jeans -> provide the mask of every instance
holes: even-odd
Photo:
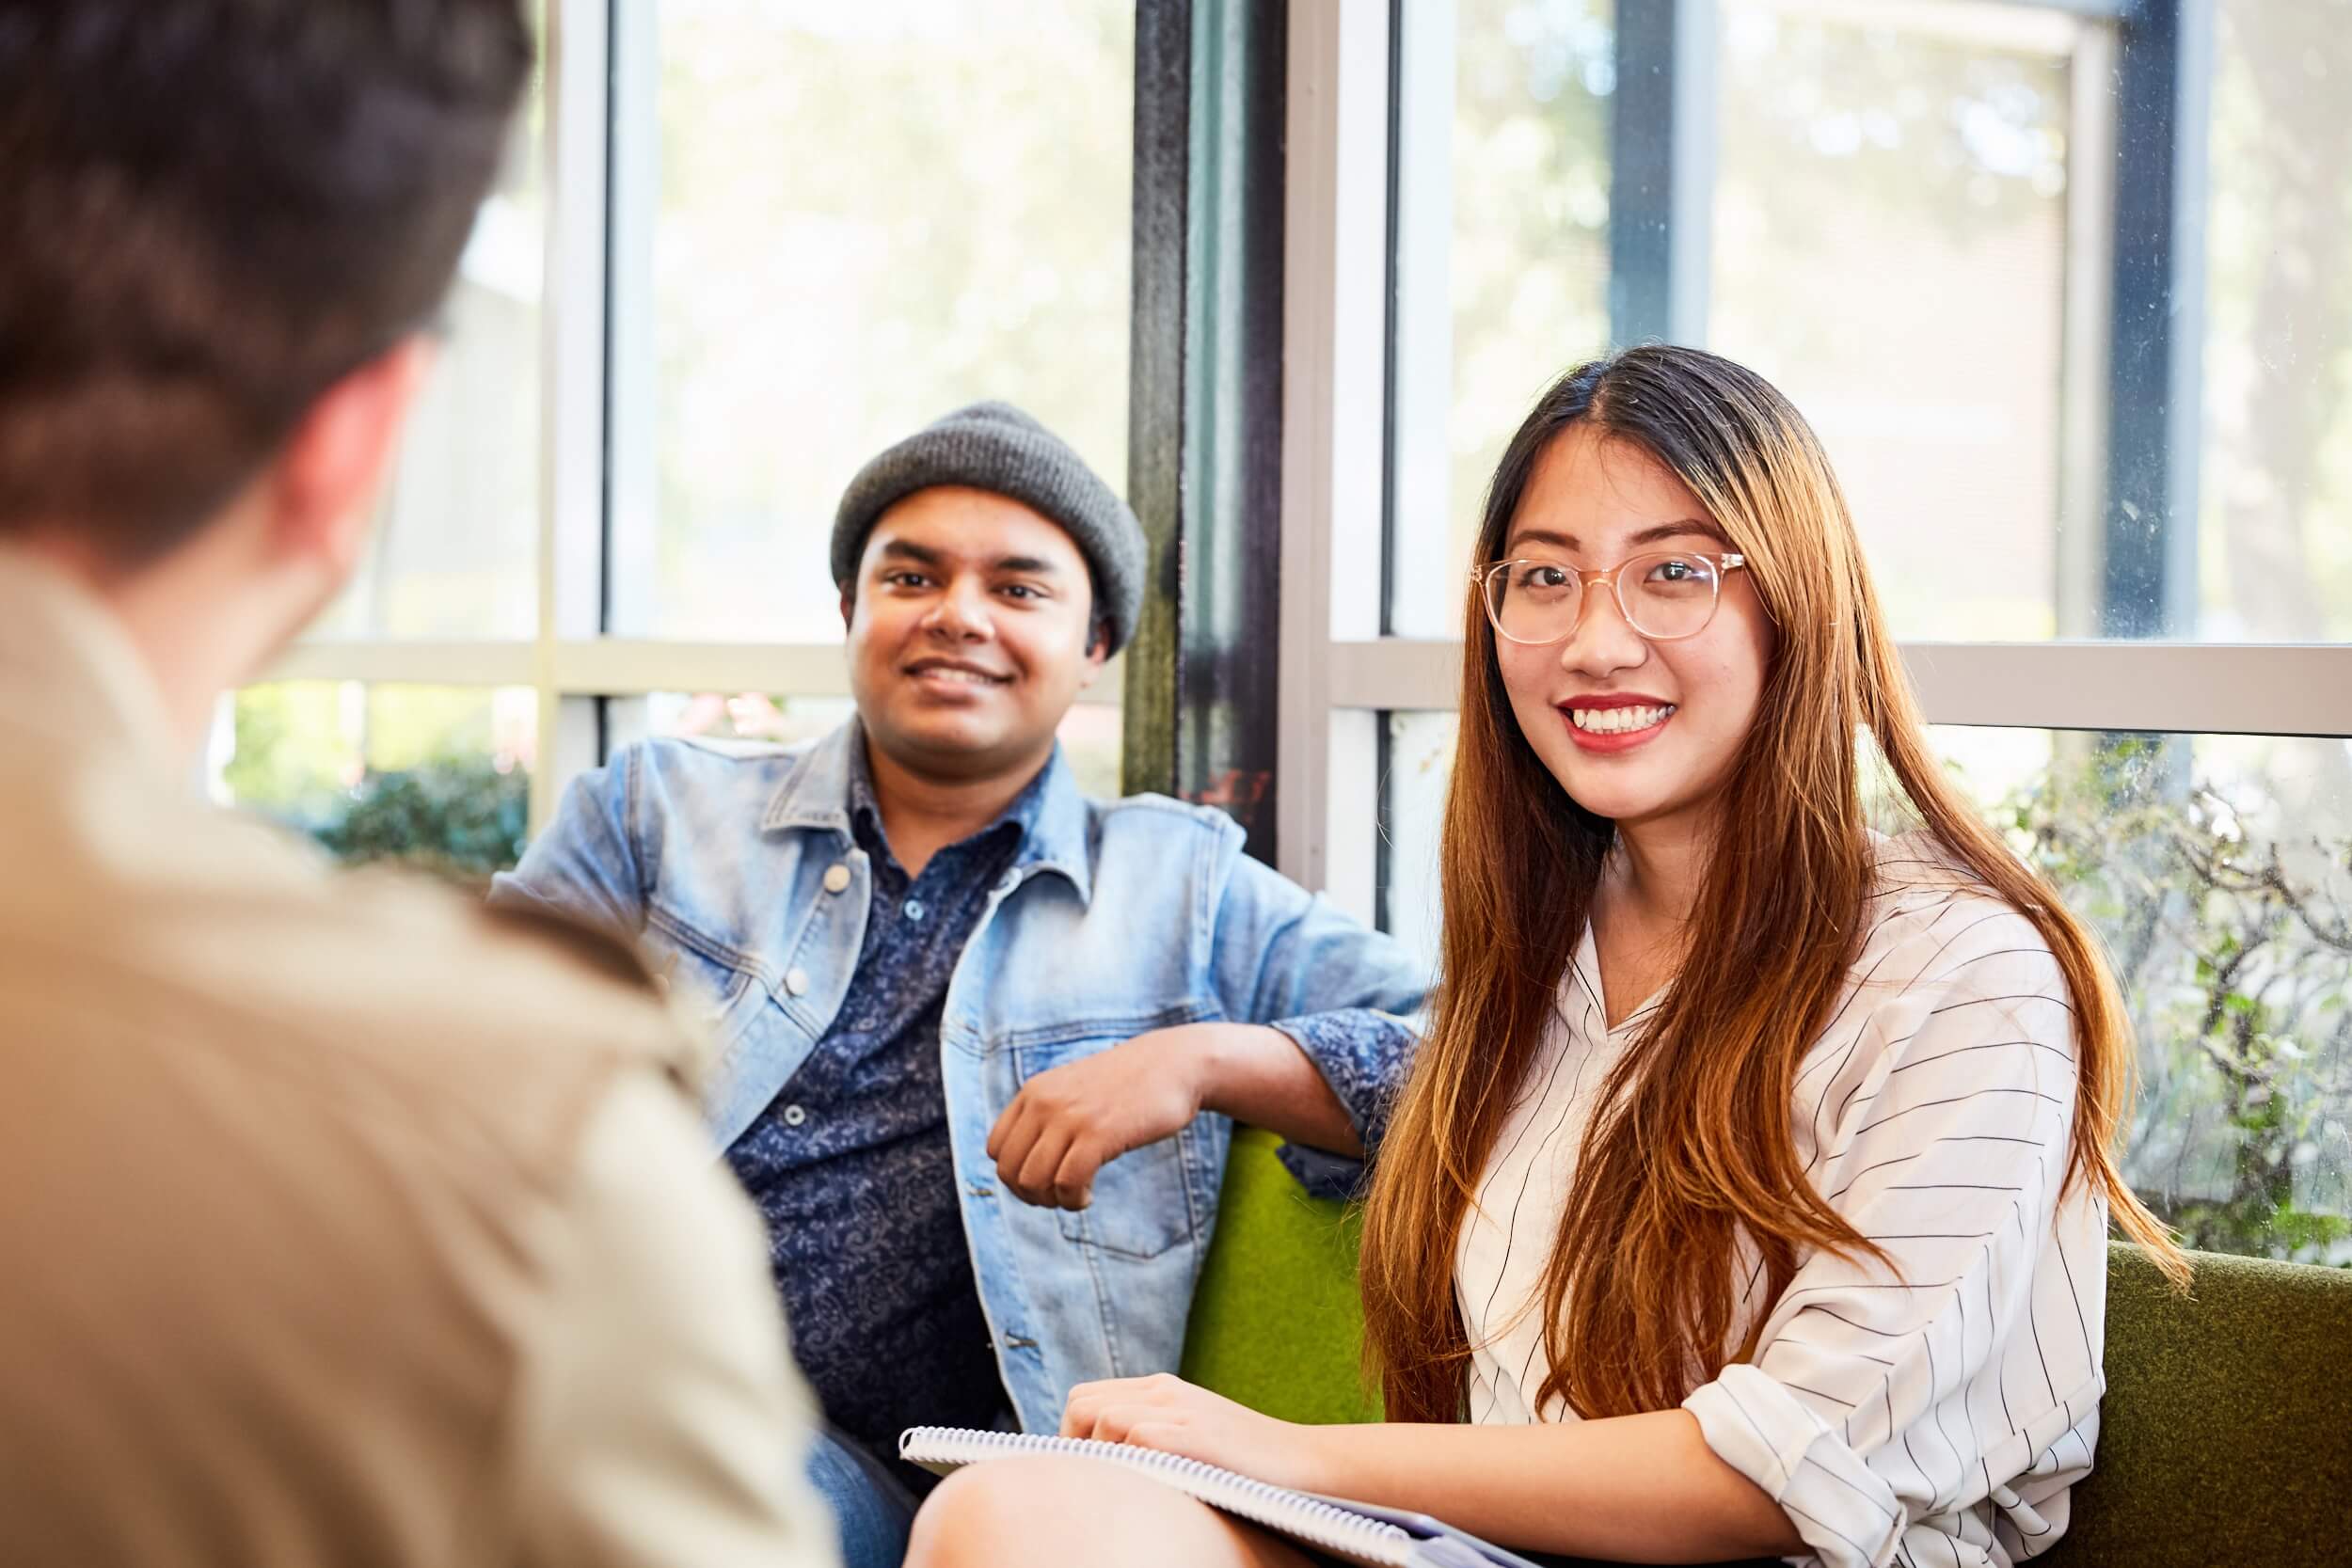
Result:
[[[901,1568],[918,1502],[905,1485],[860,1444],[827,1428],[817,1433],[808,1459],[808,1477],[836,1522],[844,1568]]]

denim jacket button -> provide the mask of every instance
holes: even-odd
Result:
[[[850,870],[846,863],[835,863],[827,870],[822,880],[823,888],[830,894],[840,894],[849,887],[852,879]]]
[[[805,970],[796,967],[789,970],[784,977],[785,988],[791,996],[798,997],[806,994],[810,988],[810,979]]]

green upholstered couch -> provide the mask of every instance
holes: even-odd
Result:
[[[2069,1535],[2039,1561],[2067,1568],[2304,1568],[2352,1563],[2352,1273],[2199,1254],[2193,1296],[2178,1298],[2136,1247],[2110,1247],[2106,1367],[2109,1384],[2094,1474],[2076,1493]],[[1271,1135],[1244,1129],[1234,1140],[1217,1233],[1195,1300],[1184,1370],[1193,1380],[1276,1416],[1312,1423],[1376,1419],[1380,1404],[1359,1372],[1360,1317],[1354,1291],[1355,1227],[1338,1206],[1307,1198],[1279,1161]]]

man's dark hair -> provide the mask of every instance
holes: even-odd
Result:
[[[0,0],[0,537],[40,525],[70,533],[119,565],[139,565],[178,545],[246,483],[329,386],[425,324],[444,294],[481,200],[502,158],[511,116],[530,71],[532,43],[516,0]]]

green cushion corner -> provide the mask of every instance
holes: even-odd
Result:
[[[2186,1299],[2175,1294],[2140,1248],[2120,1242],[2109,1246],[2105,1396],[2093,1470],[2073,1492],[2069,1533],[2041,1562],[2055,1568],[2198,1568],[2352,1561],[2352,1272],[2214,1254],[2192,1254],[2194,1287]]]
[[[1361,1374],[1362,1317],[1355,1281],[1359,1216],[1341,1203],[1310,1197],[1279,1159],[1280,1139],[1261,1130],[1237,1127],[1226,1172],[1216,1234],[1195,1293],[1182,1370],[1187,1380],[1285,1420],[1322,1424],[1375,1421],[1382,1415],[1378,1394]]]

